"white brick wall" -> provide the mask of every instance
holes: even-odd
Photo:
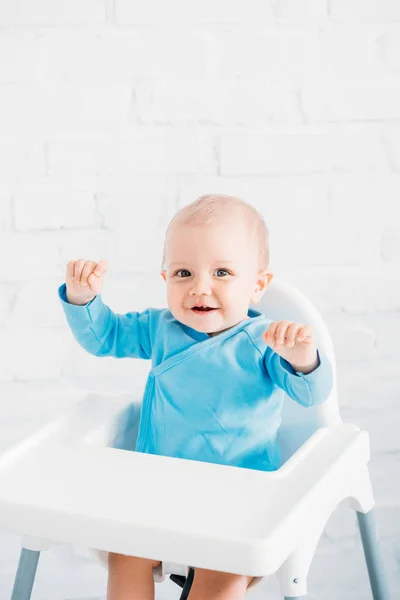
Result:
[[[372,445],[371,472],[377,504],[378,525],[393,597],[400,596],[399,560],[400,484],[400,444],[398,435],[400,384],[400,6],[398,0],[222,0],[218,2],[99,0],[22,0],[15,2],[0,1],[0,431],[3,446],[22,436],[91,389],[139,393],[149,367],[146,361],[97,360],[78,347],[67,326],[57,295],[69,258],[108,258],[110,269],[102,298],[118,312],[166,305],[165,292],[159,273],[164,230],[175,209],[209,191],[235,194],[250,200],[264,215],[271,232],[271,269],[303,290],[316,303],[330,327],[337,354],[342,416],[370,432]],[[370,594],[353,514],[337,512],[327,526],[310,573],[310,599],[365,600]],[[60,548],[47,552],[40,564],[33,600],[105,597],[105,572],[78,548]],[[10,597],[19,551],[18,537],[0,534],[0,600]],[[156,588],[157,598],[177,598],[178,588],[168,583]],[[271,598],[279,596],[273,580],[266,584]]]

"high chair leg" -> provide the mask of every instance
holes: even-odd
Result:
[[[26,549],[22,547],[20,555],[19,562],[12,592],[11,600],[30,600],[39,559],[40,555],[40,551]]]
[[[374,600],[390,600],[389,592],[386,575],[380,550],[373,512],[372,510],[366,513],[356,511],[364,552],[372,591]]]

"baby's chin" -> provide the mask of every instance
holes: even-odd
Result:
[[[207,312],[205,315],[192,313],[192,309],[186,309],[183,311],[173,311],[170,307],[171,312],[176,319],[183,324],[201,333],[205,333],[211,337],[230,329],[242,321],[251,318],[247,315],[244,317],[235,319],[231,322],[226,322],[222,314],[222,309],[216,309],[213,314],[207,316]]]
[[[220,329],[227,328],[227,325],[221,321],[222,314],[222,310],[218,308],[211,311],[200,312],[196,312],[192,309],[188,308],[180,309],[174,309],[173,307],[169,306],[170,311],[177,321],[197,331],[204,333],[217,333]]]

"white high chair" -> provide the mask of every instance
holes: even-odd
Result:
[[[283,596],[288,600],[303,598],[307,593],[307,575],[319,539],[330,516],[339,504],[356,509],[374,600],[388,600],[389,596],[372,515],[374,501],[367,464],[369,460],[369,435],[354,425],[341,422],[337,401],[335,357],[330,337],[322,318],[305,296],[292,286],[275,278],[257,308],[274,320],[288,319],[312,325],[317,333],[318,347],[327,354],[333,364],[334,386],[327,402],[306,409],[286,398],[279,440],[283,464],[277,472],[267,472],[127,451],[135,448],[141,404],[130,397],[87,395],[71,410],[0,456],[0,530],[22,534],[22,548],[11,600],[28,600],[31,595],[40,552],[56,545],[74,544],[90,548],[107,569],[108,551],[163,561],[163,573],[154,571],[154,580],[160,581],[169,573],[174,581],[184,587],[181,598],[187,598],[195,567],[254,576],[278,575]]]

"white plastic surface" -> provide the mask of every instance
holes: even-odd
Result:
[[[266,472],[133,452],[141,404],[128,397],[88,396],[60,418],[0,456],[0,530],[24,535],[27,547],[34,548],[36,541],[45,540],[40,549],[52,542],[75,544],[102,551],[96,555],[104,562],[108,551],[160,560],[182,566],[179,572],[183,574],[185,565],[254,576],[280,573],[282,593],[288,596],[306,593],[306,576],[317,541],[335,507],[344,501],[365,513],[372,508],[373,500],[367,466],[369,455],[369,436],[354,425],[342,423],[338,413],[336,383],[328,403],[307,410],[290,401],[284,418],[280,441],[288,454],[282,467],[277,472]],[[319,345],[330,356],[336,372],[333,350],[328,332],[320,317],[306,299],[284,283],[276,282],[270,297],[271,307],[258,305],[270,317],[295,319],[316,326],[320,340]],[[293,575],[299,578],[301,585],[293,588]]]
[[[353,425],[344,425],[319,430],[281,470],[271,473],[151,455],[80,443],[67,443],[52,439],[28,449],[13,460],[0,465],[0,528],[5,531],[81,545],[87,547],[248,575],[263,575],[275,572],[291,551],[307,533],[313,520],[323,511],[331,512],[343,498],[358,493],[354,486],[354,477],[357,467],[366,463],[369,457],[368,436]],[[370,498],[359,497],[361,509],[368,510]]]

